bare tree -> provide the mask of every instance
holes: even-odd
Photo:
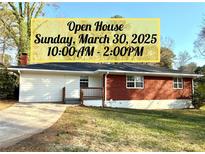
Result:
[[[171,50],[173,50],[174,44],[174,40],[169,37],[161,37],[161,47],[167,48]]]
[[[197,41],[194,42],[194,52],[195,54],[199,54],[199,56],[201,56],[205,57],[205,38],[201,37],[198,37]]]
[[[181,67],[180,70],[187,73],[195,73],[195,71],[197,68],[197,64],[193,62],[187,64],[186,65]]]
[[[205,21],[203,25],[203,26],[200,31],[198,35],[198,37],[196,41],[194,43],[194,48],[195,46],[194,50],[195,55],[197,53],[199,55],[204,57],[205,59]]]
[[[182,52],[180,52],[176,60],[177,68],[180,70],[182,70],[182,67],[186,65],[192,58],[190,54],[188,53],[190,52],[184,51]]]
[[[167,37],[161,37],[161,42],[160,57],[160,62],[158,63],[148,63],[149,65],[160,66],[160,67],[173,68],[173,64],[175,59],[175,55],[173,51],[174,42],[171,38]]]

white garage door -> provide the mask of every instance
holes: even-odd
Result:
[[[23,72],[21,73],[20,82],[20,90],[19,101],[22,102],[51,102],[62,101],[62,89],[65,85],[65,76],[61,74],[51,74],[33,73]]]

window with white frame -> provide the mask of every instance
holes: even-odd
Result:
[[[88,76],[80,76],[80,88],[88,88]]]
[[[128,88],[144,88],[144,77],[142,76],[134,76],[128,75],[127,78],[127,83],[126,81],[127,87]]]
[[[183,79],[178,77],[176,78],[174,78],[173,81],[173,85],[174,89],[183,89]]]

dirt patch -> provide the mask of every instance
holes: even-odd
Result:
[[[6,108],[10,107],[16,103],[16,101],[14,100],[0,100],[0,110],[6,109]]]

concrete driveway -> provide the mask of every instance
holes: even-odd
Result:
[[[17,103],[10,108],[0,111],[0,148],[5,147],[7,147],[16,143],[24,139],[29,137],[34,134],[41,132],[45,129],[53,125],[60,117],[65,110],[66,109],[66,105],[61,104],[47,103]]]

